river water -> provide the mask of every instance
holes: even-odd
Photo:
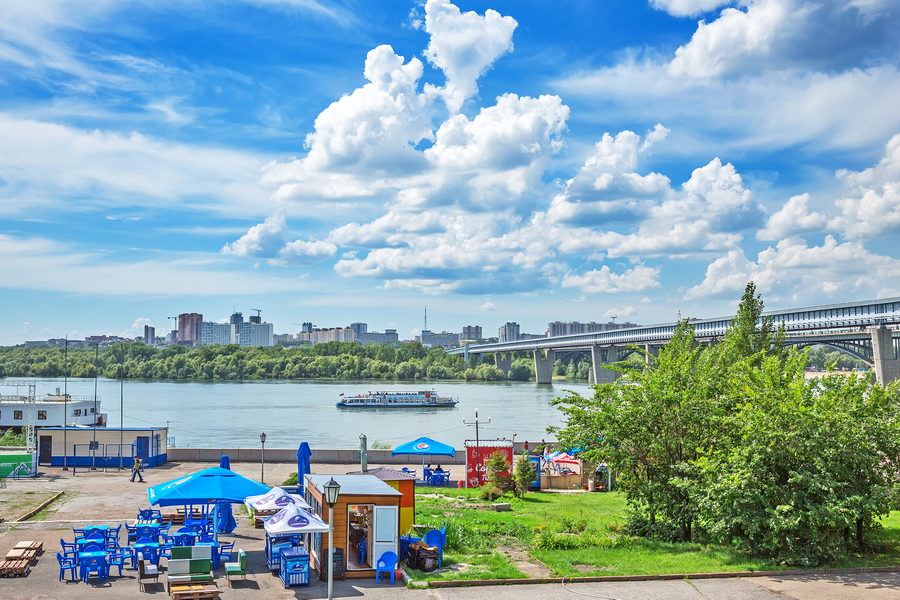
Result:
[[[493,382],[489,383],[439,382],[422,383],[370,381],[272,381],[216,382],[125,381],[123,388],[124,411],[120,412],[120,384],[118,380],[99,379],[98,390],[102,412],[108,413],[109,426],[119,427],[120,414],[125,427],[168,426],[177,447],[259,447],[259,432],[267,433],[267,448],[292,448],[306,440],[314,448],[357,448],[360,434],[367,434],[370,446],[377,441],[394,445],[425,435],[461,449],[465,439],[474,439],[474,428],[463,424],[462,419],[472,420],[476,407],[482,419],[491,418],[491,422],[480,426],[480,438],[510,438],[514,432],[517,440],[553,439],[546,432],[546,426],[561,424],[561,413],[549,402],[569,389],[588,396],[592,391],[587,384],[566,382],[540,386],[529,382]],[[455,408],[380,409],[338,409],[335,405],[341,393],[349,396],[370,391],[413,391],[433,388],[442,394],[457,397],[460,401]],[[75,396],[93,396],[94,381],[85,379],[68,379],[68,393]],[[63,388],[63,379],[40,379],[37,388],[38,396]]]

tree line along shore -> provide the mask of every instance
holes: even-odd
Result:
[[[97,375],[110,378],[178,380],[308,379],[454,380],[483,381],[511,380],[524,381],[534,380],[534,363],[529,352],[514,353],[510,370],[505,373],[494,365],[492,355],[473,356],[467,363],[460,355],[450,355],[442,348],[426,348],[417,342],[398,345],[388,345],[333,342],[302,347],[243,347],[236,345],[214,345],[191,348],[180,346],[157,348],[136,342],[116,344],[96,350],[92,348],[27,348],[20,346],[0,347],[0,377],[58,377],[91,378]],[[861,368],[864,363],[838,351],[821,346],[809,351],[807,365],[821,370],[828,367]],[[591,357],[574,355],[566,360],[557,360],[553,371],[557,378],[587,381]]]

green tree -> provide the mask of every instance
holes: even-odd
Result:
[[[526,452],[516,458],[513,476],[513,492],[516,497],[523,497],[527,492],[529,484],[535,479],[536,475],[534,464],[529,459]]]
[[[834,376],[806,381],[804,374],[807,353],[791,349],[784,360],[777,356],[764,357],[757,368],[746,361],[735,368],[728,392],[740,398],[740,410],[731,417],[737,436],[734,445],[720,447],[702,462],[705,492],[701,505],[706,528],[712,538],[743,551],[775,558],[787,564],[815,565],[866,547],[866,533],[877,527],[878,519],[888,513],[897,501],[897,474],[900,470],[900,388],[872,386],[863,375]]]

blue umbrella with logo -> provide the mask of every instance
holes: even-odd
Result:
[[[427,437],[421,437],[398,446],[391,451],[393,456],[405,454],[422,456],[422,463],[424,469],[425,461],[425,456],[455,456],[457,450],[451,446]]]
[[[299,447],[297,453],[297,469],[299,493],[302,497],[304,493],[305,475],[311,472],[311,460],[312,452],[307,442],[302,442]]]

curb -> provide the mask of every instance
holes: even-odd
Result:
[[[515,579],[467,580],[445,580],[427,581],[428,587],[433,588],[516,585],[556,583],[591,583],[614,582],[631,582],[665,580],[700,579],[712,579],[746,577],[816,575],[831,575],[900,572],[900,566],[884,566],[882,567],[863,567],[839,569],[772,570],[762,571],[747,571],[651,575],[563,577]]]
[[[9,523],[19,523],[26,522],[28,519],[36,514],[63,495],[64,491],[60,491],[39,505],[35,508],[20,516],[14,521],[9,521]]]

